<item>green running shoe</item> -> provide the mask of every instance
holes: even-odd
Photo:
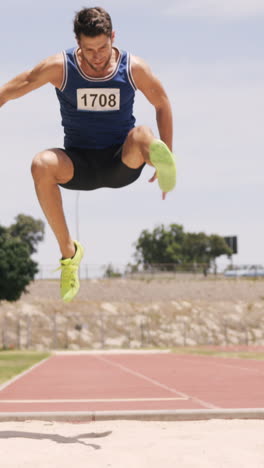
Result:
[[[160,140],[156,139],[150,144],[150,152],[149,157],[151,162],[156,169],[157,177],[160,188],[163,192],[168,192],[173,190],[176,184],[176,166],[175,157],[164,142]]]
[[[73,258],[62,259],[60,260],[61,266],[58,268],[61,269],[61,278],[60,287],[61,297],[66,303],[71,301],[76,296],[78,292],[80,287],[78,273],[78,269],[84,253],[84,249],[80,243],[75,240],[74,243],[76,247],[76,252]]]

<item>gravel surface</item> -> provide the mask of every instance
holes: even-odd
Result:
[[[242,301],[249,302],[264,301],[264,280],[241,279],[207,278],[180,275],[174,278],[146,279],[141,280],[133,279],[117,279],[81,280],[81,288],[76,300],[127,302],[140,302],[165,301],[178,300],[214,302],[219,301],[235,302]],[[59,281],[55,280],[37,280],[28,287],[29,293],[22,296],[23,301],[30,302],[37,299],[48,299],[59,300]]]

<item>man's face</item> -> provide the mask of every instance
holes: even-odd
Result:
[[[85,60],[92,69],[97,72],[103,72],[106,68],[111,58],[112,54],[112,46],[114,39],[114,32],[112,32],[111,38],[103,34],[95,37],[88,37],[82,34],[81,34],[78,44],[81,50],[83,56]]]

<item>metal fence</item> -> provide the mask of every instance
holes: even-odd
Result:
[[[81,264],[79,269],[80,279],[86,279],[108,277],[119,277],[117,276],[128,277],[157,276],[161,274],[165,275],[174,276],[183,273],[193,274],[194,276],[201,275],[205,276],[210,275],[222,274],[226,268],[226,265],[220,265],[216,268],[209,268],[207,264],[202,265],[188,264],[181,265],[177,264],[150,264],[144,267],[140,266],[120,264],[110,264],[103,265],[93,264]],[[36,279],[54,279],[59,278],[60,274],[56,265],[42,265],[44,264],[38,266],[39,270],[36,276]]]
[[[65,316],[56,313],[48,316],[37,317],[28,315],[23,317],[13,317],[9,314],[4,314],[0,315],[0,349],[78,349],[89,348],[104,349],[109,347],[126,348],[135,347],[142,348],[151,344],[150,335],[152,334],[146,321],[142,320],[139,323],[134,320],[134,316],[120,315],[114,319],[105,312],[101,311],[100,312],[87,315],[83,315],[71,313]]]
[[[176,316],[162,314],[154,311],[147,314],[129,314],[125,313],[111,314],[106,311],[100,310],[96,313],[80,314],[70,313],[66,314],[54,313],[47,315],[41,313],[37,316],[4,313],[0,314],[0,349],[32,349],[41,350],[64,349],[93,349],[126,348],[138,349],[142,348],[211,345],[264,345],[264,320],[259,320],[258,324],[239,318],[236,322],[231,318],[224,317],[212,324],[207,323],[206,315],[198,320],[194,321],[194,315]]]

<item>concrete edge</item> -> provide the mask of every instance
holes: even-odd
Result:
[[[116,411],[64,412],[0,412],[0,422],[22,421],[37,420],[43,421],[80,422],[102,421],[111,420],[128,420],[151,421],[191,421],[217,419],[241,419],[245,420],[252,419],[264,419],[264,408],[245,408],[240,409],[229,409],[189,410],[152,410],[130,411]]]
[[[87,350],[52,350],[51,354],[56,356],[57,355],[61,355],[65,356],[72,355],[114,355],[119,354],[117,355],[124,354],[159,354],[170,353],[171,351],[169,348],[165,349],[116,349],[114,348],[112,349]]]

